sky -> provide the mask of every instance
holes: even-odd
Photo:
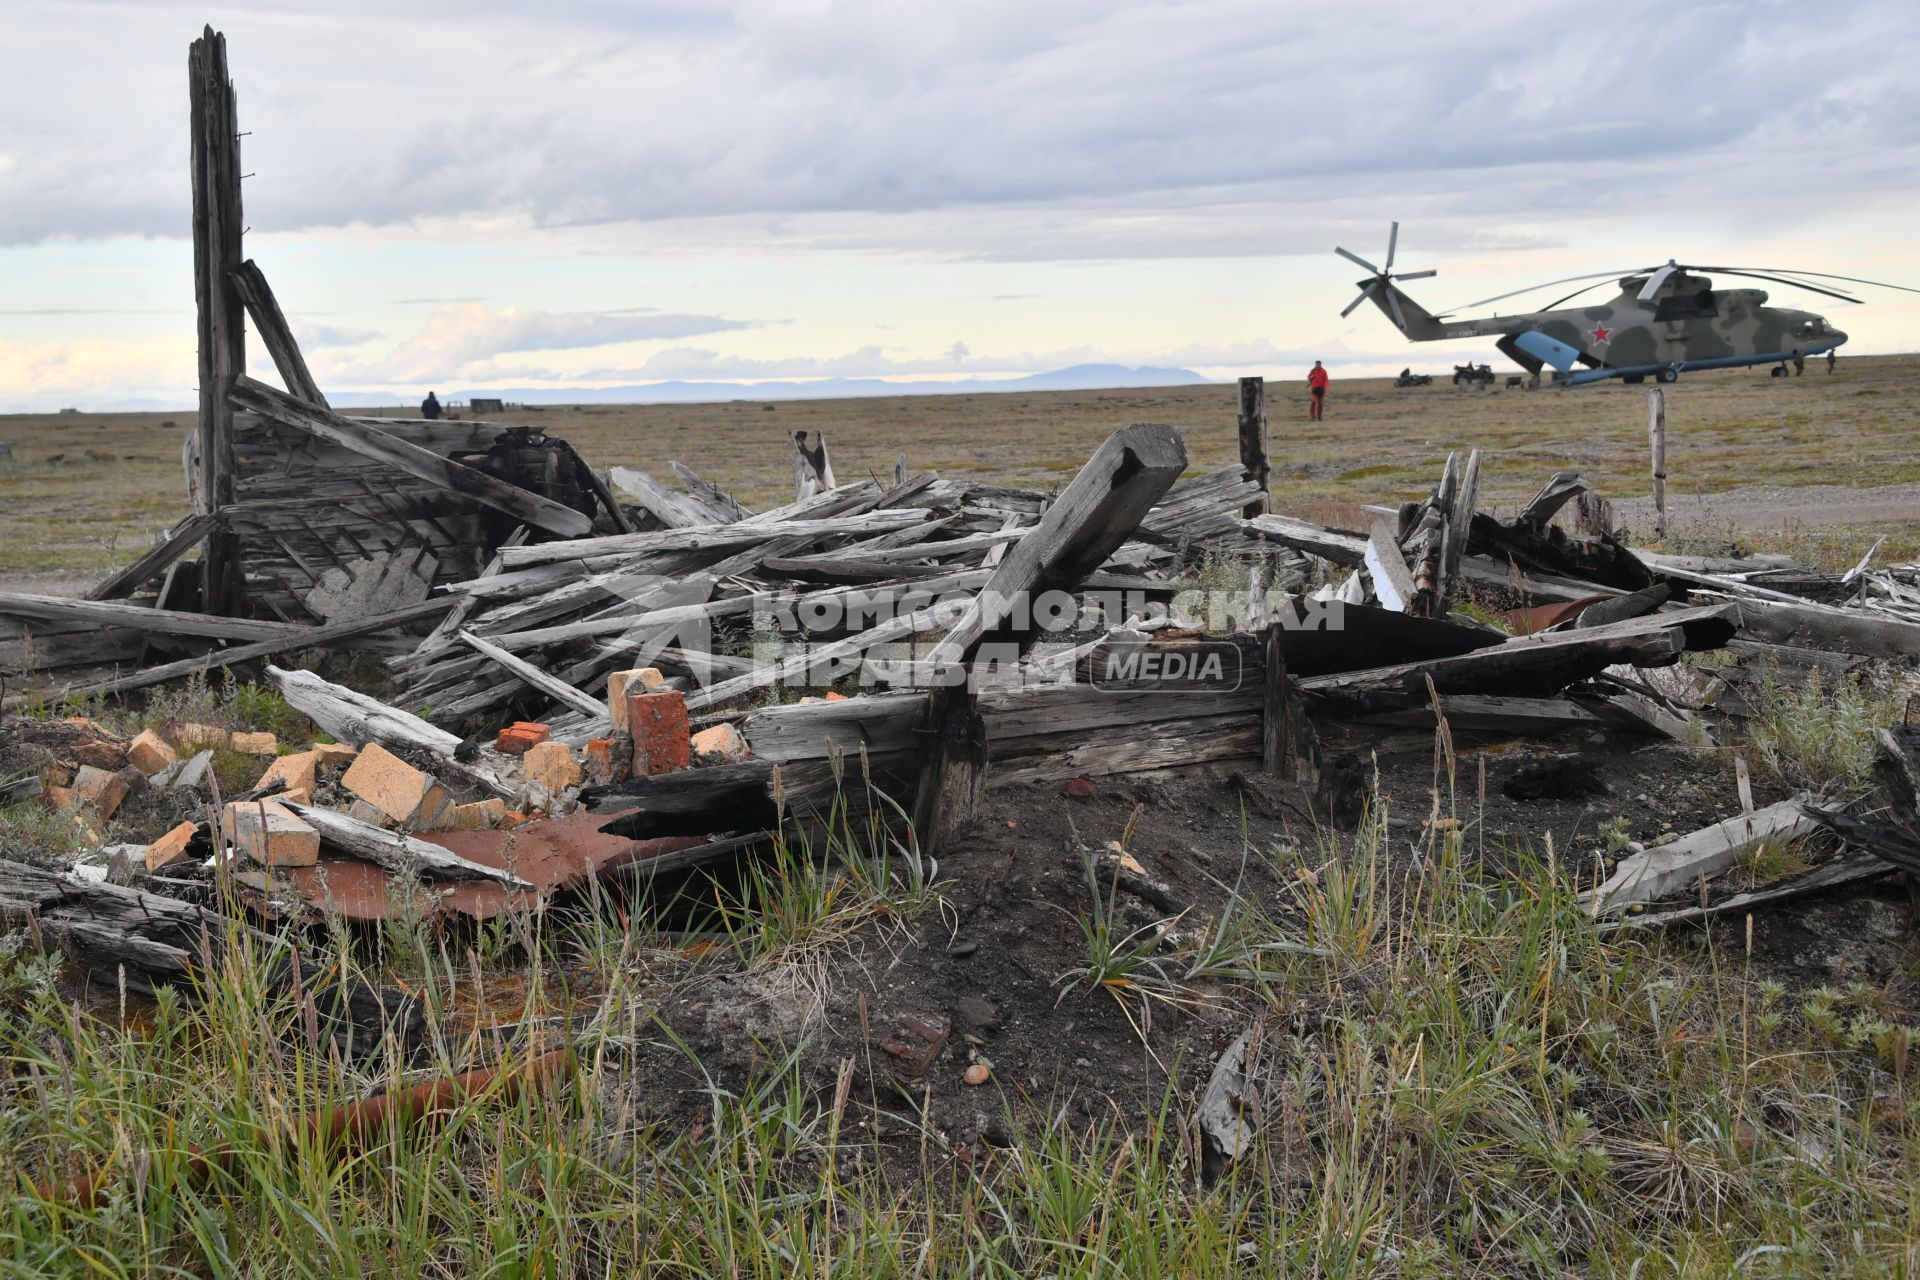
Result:
[[[1604,5],[1189,0],[1128,4],[1064,0],[591,0],[214,4],[0,1],[0,411],[193,401],[195,358],[187,160],[186,48],[205,22],[226,33],[241,117],[247,254],[265,270],[323,388],[342,394],[827,378],[996,379],[1098,361],[1294,379],[1317,357],[1341,377],[1499,358],[1486,344],[1410,346],[1370,304],[1341,319],[1361,274],[1333,246],[1381,261],[1391,220],[1402,222],[1397,269],[1440,272],[1407,288],[1436,312],[1537,281],[1670,259],[1819,270],[1920,285],[1920,29],[1909,0]],[[1845,354],[1920,349],[1920,295],[1874,292],[1857,308],[1773,288],[1774,301],[1822,311],[1854,337]]]

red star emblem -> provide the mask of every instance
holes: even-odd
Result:
[[[1611,332],[1603,323],[1597,323],[1595,328],[1589,331],[1595,345],[1600,345],[1608,342]]]

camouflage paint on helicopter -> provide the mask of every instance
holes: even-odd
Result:
[[[1579,385],[1615,377],[1634,383],[1651,376],[1662,382],[1673,382],[1682,371],[1764,364],[1797,364],[1845,344],[1848,336],[1814,312],[1767,305],[1768,293],[1754,288],[1715,289],[1705,271],[1772,280],[1854,303],[1861,301],[1831,286],[1788,277],[1770,269],[1683,266],[1673,262],[1620,275],[1618,296],[1604,304],[1562,308],[1557,304],[1541,311],[1463,320],[1429,314],[1394,283],[1436,274],[1430,271],[1393,275],[1398,223],[1393,224],[1385,268],[1378,268],[1341,248],[1335,251],[1373,273],[1342,317],[1370,298],[1409,340],[1416,342],[1496,337],[1496,349],[1535,376],[1551,365],[1556,383]],[[1563,284],[1616,276],[1607,272],[1548,283]],[[1588,284],[1558,302],[1566,302],[1599,285]],[[1797,272],[1825,279],[1855,279],[1822,273]],[[1470,306],[1485,305],[1517,295],[1509,293]]]

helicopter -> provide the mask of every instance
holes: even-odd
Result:
[[[1863,300],[1835,286],[1811,281],[1837,281],[1919,292],[1902,286],[1844,276],[1786,269],[1666,264],[1572,276],[1466,304],[1472,309],[1559,285],[1582,285],[1539,311],[1462,320],[1429,313],[1398,287],[1401,282],[1437,275],[1433,270],[1394,274],[1399,222],[1393,222],[1383,268],[1339,247],[1334,251],[1372,274],[1357,283],[1361,294],[1341,312],[1343,319],[1370,298],[1411,342],[1496,337],[1496,348],[1538,381],[1542,370],[1551,365],[1555,384],[1577,386],[1618,378],[1628,383],[1677,381],[1681,372],[1774,364],[1773,376],[1787,376],[1789,363],[1801,369],[1806,358],[1836,350],[1849,336],[1813,312],[1768,305],[1768,292],[1754,288],[1715,289],[1708,273],[1773,281],[1859,305]],[[1619,294],[1601,303],[1566,307],[1573,299],[1599,288],[1608,280],[1617,280]]]

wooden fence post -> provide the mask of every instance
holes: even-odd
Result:
[[[1666,498],[1666,422],[1664,388],[1654,387],[1648,391],[1650,447],[1651,452],[1653,491],[1655,510],[1655,536],[1662,539],[1667,529]]]
[[[1238,386],[1238,433],[1241,460],[1247,476],[1258,483],[1261,491],[1260,496],[1245,507],[1242,513],[1247,519],[1263,515],[1270,511],[1268,439],[1268,427],[1264,396],[1264,378],[1254,376],[1240,378]]]
[[[944,665],[934,669],[935,684],[928,695],[924,719],[920,764],[912,813],[912,828],[924,854],[939,857],[953,838],[978,821],[985,792],[989,743],[985,721],[978,711],[966,667]]]

